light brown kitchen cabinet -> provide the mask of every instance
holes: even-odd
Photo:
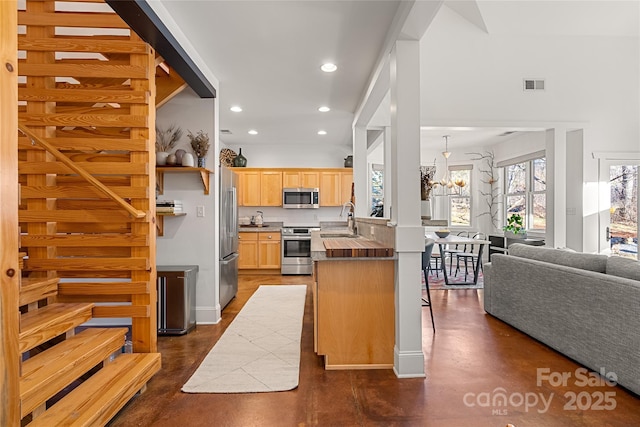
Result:
[[[281,265],[281,232],[239,232],[238,252],[239,254],[238,267],[240,270],[259,269],[265,270],[280,269]]]
[[[342,204],[347,202],[351,200],[351,192],[353,181],[353,175],[352,171],[341,172],[341,195],[340,199]]]
[[[259,237],[258,254],[258,268],[263,269],[280,269],[281,265],[281,233],[262,233],[258,233]]]
[[[237,183],[237,188],[238,206],[260,206],[260,187],[261,177],[259,171],[251,170],[243,170],[239,171],[235,170],[238,178]]]
[[[315,171],[286,170],[285,170],[283,172],[283,188],[318,188],[320,179],[319,178],[319,172]]]
[[[353,181],[353,169],[330,168],[232,168],[238,176],[238,205],[255,207],[264,206],[282,206],[282,188],[319,188],[320,194],[320,207],[341,206],[351,199],[351,188]]]
[[[239,256],[238,261],[238,269],[258,269],[258,232],[240,232],[239,234],[238,247],[238,252]]]
[[[235,168],[234,171],[238,177],[238,181],[237,185],[238,191],[238,206],[282,206],[282,171],[271,169],[255,169]]]
[[[314,262],[314,287],[312,291],[314,299],[314,348],[317,354],[324,356],[325,369],[393,368],[395,335],[394,276],[394,261],[328,260]]]
[[[260,196],[260,204],[256,206],[282,206],[282,171],[261,171]]]

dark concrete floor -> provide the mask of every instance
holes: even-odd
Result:
[[[324,371],[322,359],[313,353],[313,327],[311,290],[307,294],[302,339],[302,349],[299,388],[287,392],[243,394],[186,394],[179,391],[259,284],[309,284],[312,278],[305,276],[241,276],[239,294],[224,311],[222,321],[216,325],[201,325],[188,335],[176,337],[159,337],[159,349],[162,354],[162,370],[149,382],[147,391],[130,402],[111,423],[110,427],[151,426],[366,426],[503,427],[511,423],[516,427],[577,426],[640,426],[640,399],[622,388],[605,385],[582,386],[575,378],[579,365],[485,313],[482,307],[482,290],[432,291],[437,332],[432,332],[428,308],[423,308],[423,342],[426,379],[397,379],[391,370]],[[564,385],[537,382],[539,368],[548,368],[550,374],[571,375]],[[502,394],[509,398],[505,407],[492,400]]]

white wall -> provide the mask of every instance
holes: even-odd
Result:
[[[164,219],[164,236],[157,237],[157,265],[199,265],[196,298],[196,317],[198,324],[219,322],[220,309],[217,289],[218,285],[217,272],[218,235],[214,213],[218,206],[215,193],[218,185],[214,143],[214,99],[200,99],[191,89],[186,89],[171,100],[157,111],[157,126],[164,128],[173,123],[183,128],[185,134],[175,149],[182,148],[192,153],[186,133],[188,129],[194,133],[201,130],[208,134],[212,145],[207,156],[207,168],[216,172],[210,178],[211,193],[205,196],[199,174],[164,174],[164,193],[159,199],[174,199],[183,201],[186,216]],[[205,217],[196,217],[196,206],[204,206]]]
[[[593,188],[590,184],[597,182],[597,162],[591,158],[592,151],[638,151],[640,103],[639,97],[640,53],[638,37],[553,36],[503,35],[485,34],[448,8],[443,7],[421,41],[422,125],[508,125],[516,123],[533,126],[556,123],[582,123],[585,129],[583,146],[584,188]],[[596,235],[591,219],[595,193],[584,191],[584,234]],[[539,92],[523,92],[523,78],[546,78],[546,90]],[[591,239],[585,239],[583,251],[597,251]]]

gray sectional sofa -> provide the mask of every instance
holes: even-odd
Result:
[[[507,323],[585,366],[597,372],[604,368],[606,372],[615,372],[618,384],[640,395],[640,262],[629,259],[518,244],[509,246],[509,255],[493,254],[490,263],[484,265],[484,303],[486,312]]]

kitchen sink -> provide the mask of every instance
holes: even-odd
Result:
[[[358,238],[359,236],[357,235],[341,233],[321,233],[320,236],[322,238]]]

